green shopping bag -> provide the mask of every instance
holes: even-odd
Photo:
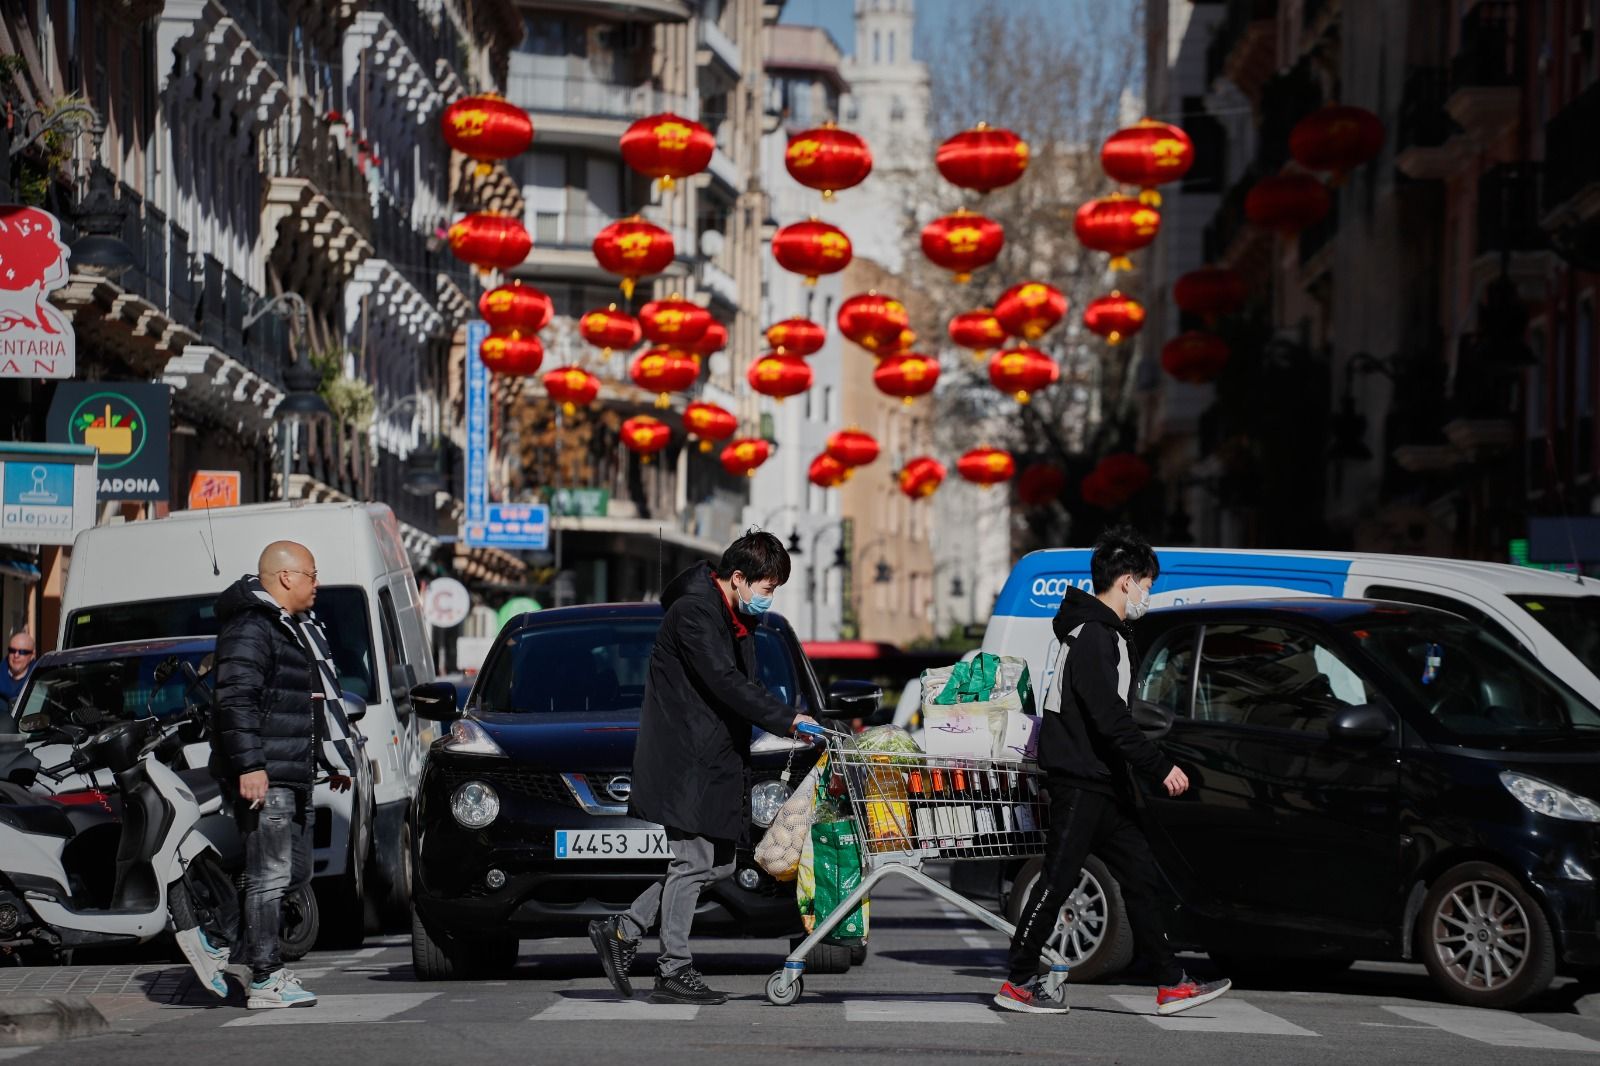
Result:
[[[815,890],[813,909],[816,922],[824,921],[860,884],[862,873],[861,851],[855,823],[848,818],[835,821],[815,824],[811,828]],[[866,903],[863,903],[833,929],[828,941],[853,945],[864,942],[867,935]]]
[[[962,703],[989,701],[996,688],[1001,686],[1001,658],[989,653],[980,653],[972,659],[954,664],[944,687],[931,701],[934,705],[952,705]],[[1015,687],[1024,713],[1032,713],[1031,683],[1026,665],[1023,665]]]

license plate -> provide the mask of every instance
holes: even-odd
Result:
[[[666,859],[671,857],[664,830],[626,829],[605,831],[587,830],[556,830],[555,835],[555,859]]]

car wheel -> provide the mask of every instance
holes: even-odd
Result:
[[[864,965],[868,957],[868,945],[865,942],[855,945],[851,948],[850,961],[852,967],[858,967]]]
[[[310,886],[303,885],[284,897],[280,928],[280,953],[284,961],[295,961],[305,956],[317,941],[320,925],[320,911],[316,895]]]
[[[501,976],[511,971],[517,962],[519,942],[515,940],[486,940],[462,938],[431,930],[413,906],[411,945],[414,976],[421,981],[460,980],[483,976]]]
[[[382,879],[387,881],[383,898],[377,909],[379,917],[385,926],[396,923],[403,923],[411,911],[411,889],[413,874],[409,813],[400,823],[398,849],[393,877]],[[381,865],[374,847],[374,865]]]
[[[814,946],[806,959],[806,972],[811,974],[834,975],[846,973],[851,968],[853,948],[847,944],[841,944],[823,940]],[[791,952],[798,949],[805,938],[792,938],[791,943]]]
[[[1451,868],[1434,882],[1425,898],[1417,932],[1420,953],[1431,977],[1450,998],[1468,1005],[1490,1008],[1512,1008],[1545,990],[1554,976],[1556,962],[1554,940],[1542,908],[1509,873],[1489,863],[1470,862]]]
[[[1125,969],[1133,959],[1134,945],[1119,888],[1102,862],[1091,855],[1086,861],[1078,883],[1069,896],[1046,943],[1065,958],[1070,969],[1069,980],[1076,983],[1093,981]],[[1040,874],[1042,861],[1035,858],[1021,868],[1016,877],[1007,908],[1007,917],[1015,925]]]

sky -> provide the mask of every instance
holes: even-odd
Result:
[[[779,22],[800,25],[819,25],[829,30],[836,42],[847,55],[853,52],[854,39],[853,20],[855,0],[787,0]],[[916,48],[917,58],[926,59],[932,50],[932,45],[949,27],[954,12],[971,4],[974,0],[916,0]],[[1042,16],[1051,0],[1006,0],[1022,14],[1037,12]]]

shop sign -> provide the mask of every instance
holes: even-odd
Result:
[[[0,444],[0,543],[70,545],[78,532],[95,525],[96,458],[93,448],[42,444]]]
[[[188,499],[188,509],[208,509],[238,506],[241,498],[241,475],[239,471],[215,471],[201,470],[192,475]]]
[[[116,382],[64,382],[58,386],[49,411],[47,439],[55,443],[87,445],[99,451],[99,500],[156,500],[169,498],[170,388],[163,384]]]
[[[31,206],[0,204],[0,379],[69,379],[75,373],[75,333],[63,313],[49,303],[48,294],[67,282],[69,249],[62,241],[60,223],[52,214]]]

